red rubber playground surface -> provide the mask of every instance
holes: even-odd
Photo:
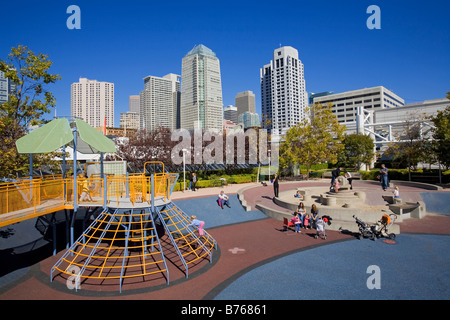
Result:
[[[355,240],[354,236],[334,231],[327,231],[327,239],[314,239],[315,230],[306,230],[300,234],[283,230],[282,221],[266,217],[258,211],[245,212],[230,188],[231,208],[222,210],[217,207],[209,207],[204,203],[213,203],[216,197],[212,195],[190,193],[185,195],[190,199],[176,200],[182,209],[187,205],[187,213],[191,206],[198,209],[197,215],[205,220],[208,232],[217,240],[218,248],[214,253],[212,263],[206,260],[190,269],[188,279],[185,278],[184,272],[169,262],[170,278],[169,286],[163,277],[147,282],[136,281],[124,285],[123,292],[119,294],[118,285],[102,285],[102,283],[82,285],[78,292],[67,288],[64,279],[56,277],[54,281],[50,283],[50,270],[64,251],[36,263],[24,269],[20,275],[0,286],[0,300],[82,300],[87,299],[130,300],[211,300],[240,277],[259,267],[293,254],[308,250],[314,250],[323,246]],[[450,235],[450,216],[430,214],[422,219],[410,219],[400,224],[401,233]],[[273,206],[270,187],[256,187],[244,191],[245,200],[254,205],[257,201]],[[281,183],[280,191],[295,189],[297,184]],[[423,190],[414,190],[410,188],[410,197],[418,197]],[[375,188],[370,197],[375,197],[380,188]],[[251,217],[246,221],[240,221],[238,217]],[[221,218],[220,222],[214,225],[214,220]],[[445,296],[441,298],[449,300],[450,296]],[[335,299],[340,299],[338,292]],[[442,254],[448,255],[448,251]]]

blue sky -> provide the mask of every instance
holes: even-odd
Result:
[[[305,69],[306,88],[308,92],[334,91],[339,92],[381,85],[404,98],[406,103],[445,97],[445,92],[450,91],[450,26],[448,19],[450,4],[449,0],[408,1],[390,0],[316,1],[290,0],[284,1],[248,0],[206,1],[153,1],[80,0],[37,1],[1,2],[0,37],[0,58],[5,59],[11,48],[19,44],[26,45],[36,53],[46,53],[54,63],[50,71],[62,75],[62,80],[48,88],[57,97],[57,115],[70,115],[70,84],[82,77],[115,83],[115,125],[119,124],[119,113],[128,111],[128,95],[138,94],[143,88],[143,78],[149,75],[162,76],[171,73],[181,74],[181,61],[184,55],[197,44],[204,44],[215,52],[220,60],[224,106],[234,104],[235,94],[249,89],[256,94],[256,109],[260,112],[260,94],[259,69],[272,59],[273,50],[282,45],[292,46],[298,50]],[[81,8],[81,30],[70,30],[66,27],[67,7],[74,4]],[[381,8],[381,30],[370,30],[366,27],[367,7],[374,4]]]

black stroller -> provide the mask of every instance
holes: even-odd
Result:
[[[396,214],[387,215],[385,213],[379,221],[372,225],[364,222],[355,216],[352,217],[355,218],[357,224],[359,228],[359,234],[357,235],[358,239],[366,238],[370,238],[372,240],[376,240],[377,238],[384,237],[394,240],[396,236],[394,233],[388,233],[388,229],[393,223],[396,219]]]

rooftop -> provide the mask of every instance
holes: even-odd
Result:
[[[210,49],[202,44],[201,44],[194,46],[194,48],[188,52],[185,56],[185,57],[195,55],[200,55],[216,57],[216,54]]]

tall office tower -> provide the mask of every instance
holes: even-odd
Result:
[[[148,76],[144,78],[144,90],[140,92],[140,129],[153,130],[161,126],[173,130],[177,129],[177,118],[179,102],[179,95],[180,85],[179,76],[174,74],[169,74],[163,77]]]
[[[129,112],[138,113],[139,113],[140,109],[140,96],[138,95],[130,95],[129,98]]]
[[[245,112],[255,113],[255,96],[253,92],[251,91],[246,91],[238,93],[235,97],[235,105],[237,109],[237,117],[239,118],[240,115]]]
[[[16,89],[16,85],[8,78],[6,78],[4,72],[0,70],[0,104],[8,101],[9,99],[9,94],[13,93]]]
[[[299,59],[297,50],[289,46],[285,46],[274,50],[272,61],[260,69],[262,113],[262,119],[263,127],[269,130],[271,134],[279,135],[284,133],[290,128],[301,122],[305,115],[305,109],[308,105],[308,96],[306,92],[303,65]]]
[[[235,124],[237,124],[238,119],[237,114],[237,109],[235,106],[231,105],[228,106],[224,108],[224,119],[232,121]]]
[[[196,129],[213,129],[222,130],[223,118],[223,106],[220,67],[219,60],[214,52],[210,49],[201,44],[196,46],[190,51],[185,56],[182,60],[181,104],[181,128],[189,130]]]
[[[86,78],[79,78],[79,82],[71,84],[71,116],[81,118],[93,127],[98,127],[105,126],[106,121],[106,127],[114,127],[114,84],[107,82],[100,82],[96,80],[90,80]]]

